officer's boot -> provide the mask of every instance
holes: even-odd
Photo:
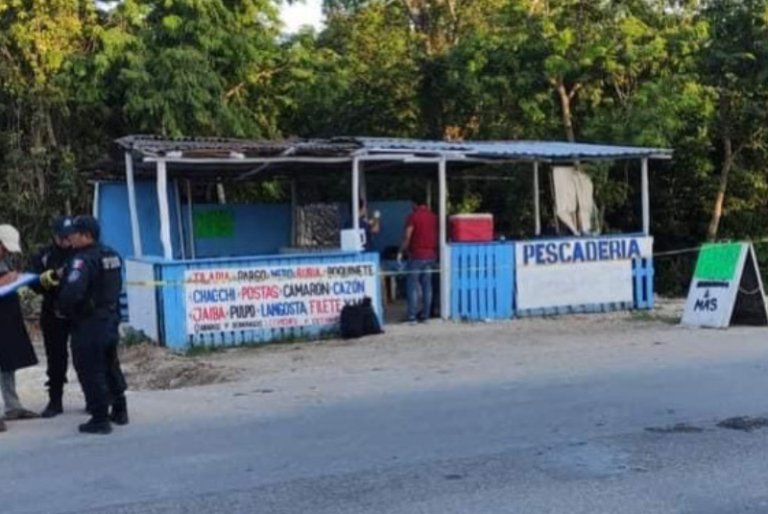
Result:
[[[127,407],[127,402],[125,396],[121,396],[121,397],[115,400],[112,406],[112,410],[110,416],[110,420],[117,425],[121,426],[125,426],[129,423],[129,419]]]
[[[45,409],[41,414],[41,418],[53,418],[63,413],[63,390],[59,389],[53,389],[49,389],[49,402]]]
[[[106,435],[111,433],[112,429],[111,424],[109,420],[99,420],[96,418],[91,418],[88,422],[80,425],[79,430],[81,433]]]
[[[96,434],[104,434],[102,435],[110,434],[112,430],[108,415],[108,410],[105,406],[104,408],[94,409],[93,408],[92,417],[87,423],[79,425],[79,430],[81,433]]]

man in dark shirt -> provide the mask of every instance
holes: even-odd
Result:
[[[438,253],[438,217],[429,209],[423,197],[415,198],[413,213],[407,217],[405,230],[398,260],[402,260],[403,253],[407,252],[408,256],[407,274],[407,320],[412,323],[417,321],[426,322],[431,315],[433,298],[432,275]],[[420,287],[421,291],[421,307],[418,301]]]

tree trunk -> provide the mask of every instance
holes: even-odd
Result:
[[[39,198],[43,200],[46,194],[46,185],[45,164],[41,161],[43,156],[46,156],[43,131],[44,115],[42,107],[38,101],[36,108],[36,112],[32,120],[32,125],[30,128],[31,134],[31,154],[37,186]]]
[[[724,153],[724,157],[720,177],[718,190],[712,212],[711,220],[708,228],[707,235],[708,241],[714,241],[717,237],[720,222],[722,214],[724,201],[730,172],[733,166],[735,159],[731,137],[723,137]]]
[[[564,83],[562,80],[558,80],[557,85],[557,89],[560,99],[563,123],[568,141],[572,143],[575,142],[575,134],[573,126],[573,121],[571,109],[571,102],[574,92],[569,93],[566,88]]]

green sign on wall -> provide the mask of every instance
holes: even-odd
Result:
[[[695,279],[707,281],[735,281],[737,269],[744,246],[742,243],[733,243],[731,244],[709,244],[702,247],[698,259],[695,272]]]
[[[195,237],[201,239],[228,238],[233,237],[235,230],[235,224],[233,212],[227,209],[218,209],[214,210],[200,211],[194,213],[194,225]]]

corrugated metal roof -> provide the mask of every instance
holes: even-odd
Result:
[[[435,153],[455,153],[475,158],[529,160],[604,160],[634,158],[670,158],[674,152],[668,149],[576,143],[537,141],[486,141],[450,142],[376,138],[360,138],[359,140],[367,150],[372,152],[405,151]]]
[[[161,157],[173,153],[181,153],[184,158],[229,158],[232,153],[241,154],[246,157],[274,157],[289,153],[294,156],[346,156],[361,148],[361,144],[355,141],[305,140],[292,139],[286,140],[260,140],[192,137],[174,138],[146,135],[133,135],[120,138],[116,142],[122,149],[134,152],[144,157]]]
[[[165,138],[157,136],[136,135],[122,138],[116,141],[120,147],[144,157],[160,157],[179,152],[185,159],[206,158],[228,159],[235,153],[248,157],[259,158],[287,155],[298,157],[349,156],[362,149],[370,153],[403,153],[445,155],[459,159],[464,158],[495,160],[549,161],[600,160],[610,160],[636,158],[670,158],[673,151],[668,149],[577,143],[538,141],[480,141],[454,142],[380,138],[340,138],[317,140],[291,140],[273,141],[215,138]]]

